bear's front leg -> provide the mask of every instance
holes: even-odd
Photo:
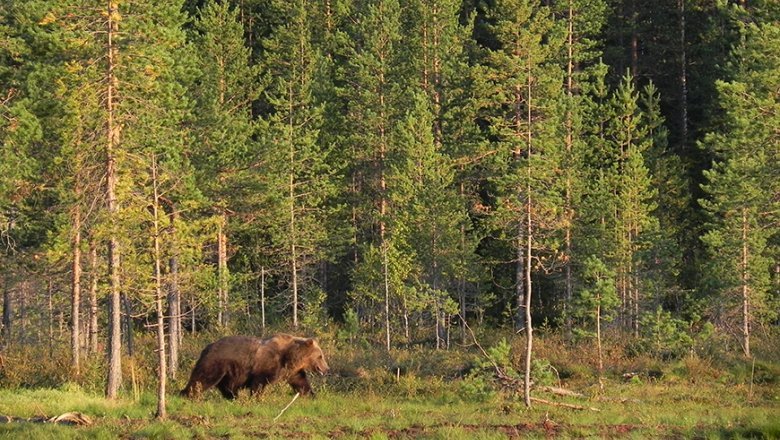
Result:
[[[298,392],[302,395],[309,395],[314,396],[314,394],[304,371],[301,371],[297,373],[292,375],[288,380],[288,384],[290,384],[294,391]]]
[[[264,388],[269,382],[268,376],[262,375],[255,375],[257,376],[252,376],[248,382],[248,387],[250,390],[250,394],[253,396],[263,393]]]

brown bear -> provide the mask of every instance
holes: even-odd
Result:
[[[294,390],[302,395],[314,395],[306,376],[306,370],[325,374],[329,369],[320,346],[314,339],[298,337],[285,334],[278,334],[266,339],[244,336],[231,336],[222,338],[208,345],[202,352],[194,367],[187,385],[181,392],[182,396],[192,397],[216,385],[225,398],[234,399],[241,388],[248,388],[253,395],[262,391],[266,385],[285,379]]]

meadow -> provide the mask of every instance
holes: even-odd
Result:
[[[328,341],[332,374],[311,378],[317,397],[295,399],[287,385],[277,384],[258,397],[242,394],[234,401],[226,401],[213,389],[194,401],[177,396],[199,351],[198,344],[187,345],[181,376],[169,383],[167,420],[155,420],[154,375],[150,352],[138,352],[135,365],[126,358],[122,398],[111,402],[102,398],[100,358],[76,379],[67,379],[66,357],[38,355],[36,364],[34,350],[6,352],[5,366],[0,375],[0,438],[130,438],[200,439],[223,438],[370,438],[374,439],[417,438],[465,439],[532,438],[700,438],[705,439],[780,438],[780,367],[775,363],[722,357],[716,360],[693,354],[677,359],[660,359],[632,354],[618,344],[610,344],[609,365],[600,385],[591,361],[592,349],[587,345],[565,348],[555,336],[539,339],[533,397],[543,400],[526,409],[519,391],[497,384],[472,346],[445,351],[414,347],[386,352],[359,343],[343,344]],[[502,359],[502,341],[496,337],[488,352],[510,368],[521,341],[511,339],[503,346],[506,359]],[[41,420],[70,412],[82,413],[91,423],[80,425],[46,423]],[[542,385],[564,388],[580,395],[560,396]],[[23,380],[37,373],[38,383]],[[8,369],[17,364],[16,376]]]

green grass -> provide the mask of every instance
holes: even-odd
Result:
[[[608,383],[605,392],[599,395],[592,386],[581,389],[591,397],[587,399],[562,398],[536,393],[541,398],[600,408],[601,412],[573,410],[541,403],[527,410],[518,399],[500,395],[478,402],[460,398],[456,381],[433,394],[419,393],[411,395],[404,385],[384,393],[323,391],[314,399],[299,398],[277,421],[273,420],[292,399],[286,387],[276,386],[267,394],[254,399],[244,396],[235,401],[226,401],[211,391],[196,401],[169,396],[168,421],[153,420],[156,402],[153,394],[144,394],[136,402],[128,396],[111,402],[74,386],[65,386],[58,389],[0,389],[0,414],[17,418],[50,417],[71,411],[82,412],[96,422],[88,427],[64,426],[22,421],[0,424],[0,438],[58,439],[73,438],[189,439],[194,438],[377,438],[494,439],[510,437],[533,438],[702,438],[707,439],[780,438],[780,392],[771,385],[755,386],[750,402],[746,387],[711,384],[704,386],[675,381],[647,383]]]

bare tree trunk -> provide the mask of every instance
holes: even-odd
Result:
[[[530,393],[531,377],[531,367],[533,340],[533,329],[531,311],[532,283],[531,277],[532,237],[532,211],[531,176],[532,172],[531,167],[531,161],[529,159],[527,169],[526,203],[525,224],[526,229],[525,264],[525,325],[526,341],[524,387],[524,398],[526,407],[531,407],[531,397]],[[527,126],[527,143],[526,147],[528,159],[532,157],[532,136],[533,132],[532,125],[533,121],[532,116],[532,105],[531,60],[529,55],[528,61],[527,96],[527,118],[526,122]]]
[[[19,332],[17,340],[24,344],[26,343],[27,335],[26,337],[27,309],[26,299],[27,297],[27,282],[22,282],[19,289],[18,293],[19,297]],[[50,324],[52,319],[49,319]]]
[[[120,265],[120,250],[116,227],[116,219],[118,208],[116,193],[117,175],[115,150],[119,142],[119,127],[115,125],[115,88],[118,83],[114,70],[117,62],[117,49],[114,43],[114,38],[118,31],[118,24],[115,18],[119,14],[118,5],[114,0],[108,0],[107,5],[107,67],[106,78],[107,142],[106,149],[107,169],[106,178],[107,182],[106,195],[108,206],[109,220],[111,227],[108,248],[110,288],[108,371],[106,390],[106,398],[111,399],[116,399],[121,383],[121,350]]]
[[[191,335],[195,335],[196,331],[196,304],[194,298],[190,298],[190,309],[191,331]]]
[[[157,419],[166,419],[166,381],[167,377],[165,337],[165,321],[164,313],[161,262],[160,239],[159,200],[158,176],[157,171],[156,158],[152,154],[152,174],[154,197],[152,205],[153,224],[154,261],[155,305],[157,316],[156,330],[157,338],[158,369],[157,410],[155,415]]]
[[[98,271],[97,248],[93,238],[90,241],[90,281],[89,304],[89,351],[92,355],[98,352],[98,307],[97,300],[98,278]]]
[[[178,246],[176,232],[176,223],[177,215],[175,207],[172,203],[169,203],[170,208],[169,221],[170,223],[169,230],[171,253],[169,260],[168,303],[169,352],[168,373],[172,379],[176,379],[178,370],[179,360],[179,349],[181,337],[181,298],[179,288],[179,273]]]
[[[380,118],[381,122],[380,131],[379,171],[380,189],[380,220],[379,224],[380,234],[380,242],[383,254],[384,292],[386,350],[390,351],[391,346],[390,331],[390,295],[389,276],[388,245],[386,234],[387,196],[386,163],[387,146],[386,143],[386,129],[385,125],[386,119],[385,97],[382,91],[379,96],[380,104]],[[381,90],[384,90],[385,78],[384,72],[380,72],[380,78]]]
[[[71,367],[77,376],[80,372],[80,325],[81,279],[81,217],[80,200],[77,200],[74,208],[73,217],[73,221],[74,235],[72,245],[73,258],[72,265],[72,283],[71,288],[72,292],[71,303]]]
[[[227,325],[228,283],[227,258],[227,239],[225,230],[227,226],[227,214],[223,208],[219,221],[218,232],[218,311],[218,324],[223,327]]]
[[[10,342],[12,326],[12,317],[13,313],[12,308],[13,306],[10,286],[9,275],[5,274],[3,278],[3,301],[2,324],[2,346],[6,346]]]
[[[638,23],[638,12],[636,4],[636,0],[631,0],[631,15],[630,19],[631,27],[631,38],[630,42],[631,46],[630,52],[631,56],[631,74],[635,81],[638,77],[638,59],[639,55],[638,42],[639,38],[637,29]]]
[[[384,285],[384,303],[385,311],[384,309],[385,327],[385,340],[386,350],[390,351],[391,347],[390,330],[390,309],[389,305],[390,301],[389,296],[389,280],[388,267],[387,244],[384,242],[382,246],[383,252]]]
[[[461,343],[465,345],[467,339],[466,304],[466,282],[465,275],[461,272],[458,276],[458,295],[460,316],[459,316],[461,331]],[[465,225],[461,224],[460,233],[461,255],[462,256],[466,247],[465,243],[466,237]],[[465,200],[465,188],[462,181],[459,186],[460,188],[460,194],[461,200]],[[461,256],[461,264],[465,268],[465,262]]]
[[[261,268],[261,327],[264,333],[265,332],[266,322],[265,297],[265,270],[263,265]]]
[[[749,283],[748,260],[748,240],[747,233],[748,228],[747,213],[745,208],[742,209],[742,230],[741,269],[741,283],[742,305],[742,315],[743,351],[746,357],[751,358],[750,341],[750,321],[749,298]]]
[[[564,252],[567,258],[565,269],[565,295],[563,307],[563,311],[565,322],[565,332],[566,340],[570,342],[572,329],[571,308],[573,287],[572,268],[572,227],[573,219],[571,166],[567,167],[564,209],[566,218],[564,240]],[[568,100],[565,123],[566,129],[565,143],[567,160],[572,160],[574,139],[573,114],[573,81],[574,61],[573,57],[574,31],[573,0],[568,0],[567,64],[566,91]]]
[[[132,304],[126,293],[122,293],[120,298],[124,308],[123,319],[125,330],[126,343],[128,356],[133,357],[134,355],[134,330],[132,308]]]
[[[51,279],[49,278],[47,281],[47,286],[46,290],[47,298],[47,304],[48,332],[48,343],[49,357],[53,356],[54,334],[54,319],[53,296],[53,288]],[[27,291],[28,282],[25,281],[22,285],[23,291]]]
[[[597,348],[598,362],[599,386],[602,391],[603,389],[603,356],[602,349],[601,326],[601,295],[599,291],[597,298],[596,317],[596,328]]]
[[[298,328],[298,310],[299,306],[298,301],[298,270],[296,250],[297,235],[296,224],[295,202],[296,198],[295,189],[295,146],[293,140],[293,94],[292,87],[290,87],[288,101],[290,106],[289,110],[288,141],[290,146],[289,155],[289,166],[288,193],[290,206],[289,215],[290,253],[292,296],[293,327]]]
[[[682,148],[686,148],[688,139],[688,96],[687,73],[687,52],[686,29],[686,19],[685,2],[688,0],[678,0],[679,23],[680,37],[680,91],[681,95],[680,99],[681,111],[681,144]]]

